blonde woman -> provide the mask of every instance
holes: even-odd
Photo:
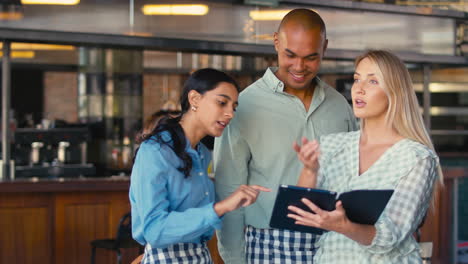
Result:
[[[430,203],[437,177],[442,177],[439,161],[423,123],[409,73],[400,59],[390,52],[379,50],[365,52],[357,58],[352,91],[353,109],[355,116],[361,119],[361,131],[334,134],[321,137],[320,142],[303,140],[302,146],[294,145],[299,158],[304,165],[298,184],[301,186],[331,190],[339,193],[357,189],[393,189],[394,193],[375,225],[365,225],[354,223],[347,218],[342,204],[338,200],[335,211],[323,211],[305,198],[303,201],[315,214],[310,213],[293,206],[288,207],[292,212],[287,216],[296,220],[296,224],[317,227],[332,231],[324,234],[317,243],[319,248],[314,258],[314,263],[361,263],[421,263],[418,244],[412,235],[424,217]]]

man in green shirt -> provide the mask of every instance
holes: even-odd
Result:
[[[257,184],[277,191],[279,184],[296,185],[302,166],[291,146],[294,141],[300,141],[302,137],[315,138],[325,134],[356,130],[357,125],[351,109],[344,97],[317,77],[323,56],[327,47],[326,31],[324,23],[318,14],[308,9],[295,9],[284,17],[274,37],[274,43],[278,56],[278,68],[268,68],[264,76],[245,89],[240,95],[236,115],[220,138],[216,139],[214,151],[215,184],[218,199],[223,199],[233,192],[241,184]],[[222,229],[218,231],[219,251],[226,264],[259,263],[312,263],[316,237],[311,234],[284,230],[270,229],[269,224],[276,193],[263,193],[258,197],[257,202],[249,207],[225,215]]]

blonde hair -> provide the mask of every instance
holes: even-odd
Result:
[[[435,152],[434,147],[424,124],[422,116],[420,113],[418,101],[414,90],[412,81],[409,73],[403,62],[397,56],[390,52],[383,50],[370,50],[356,58],[355,63],[356,67],[363,59],[367,58],[377,65],[378,69],[377,75],[383,82],[381,86],[387,95],[389,105],[386,114],[386,122],[394,128],[399,135],[416,141],[430,148]],[[437,163],[438,174],[440,184],[443,184],[443,174],[439,163]],[[436,189],[439,184],[435,184]],[[366,124],[362,122],[363,127]]]

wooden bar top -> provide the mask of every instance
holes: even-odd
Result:
[[[128,191],[130,183],[130,176],[113,176],[111,177],[64,178],[44,179],[46,178],[30,178],[0,181],[0,193],[16,193],[20,192],[24,193],[31,192],[64,192],[97,191]]]
[[[29,178],[0,181],[0,192],[12,193],[17,192],[64,192],[87,191],[128,191],[130,183],[130,176],[113,176],[111,177],[97,177],[75,178],[56,178],[52,179],[44,178]],[[454,166],[443,166],[444,178],[448,179],[468,177],[468,167]]]

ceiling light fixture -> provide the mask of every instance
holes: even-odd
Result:
[[[133,32],[124,32],[124,35],[134,36],[143,37],[148,37],[155,36],[151,33],[145,32],[137,32],[131,31]]]
[[[284,9],[282,10],[253,10],[249,12],[249,15],[252,20],[259,21],[271,21],[282,20],[285,15],[291,11],[291,10]],[[318,13],[318,11],[313,9],[309,9],[311,10],[317,13]]]
[[[0,20],[18,20],[22,18],[23,17],[23,13],[22,6],[20,0],[3,0],[1,1],[0,2]]]
[[[35,57],[35,52],[33,51],[12,51],[10,55],[12,56],[10,57],[14,59],[18,58],[25,59],[30,59]],[[4,52],[0,51],[0,57],[3,57],[3,53]]]
[[[209,8],[207,5],[197,4],[175,4],[171,5],[145,5],[141,8],[144,15],[190,15],[201,16],[205,15],[209,12]]]
[[[21,43],[13,42],[11,45],[11,50],[64,50],[68,51],[75,50],[75,47],[70,45],[60,45],[50,44],[30,43]],[[3,43],[0,43],[0,50],[3,46]]]
[[[253,10],[249,12],[249,14],[250,18],[256,21],[270,21],[281,20],[287,13],[291,11],[292,10]]]
[[[80,3],[80,0],[21,0],[22,4],[27,5],[76,5]]]

